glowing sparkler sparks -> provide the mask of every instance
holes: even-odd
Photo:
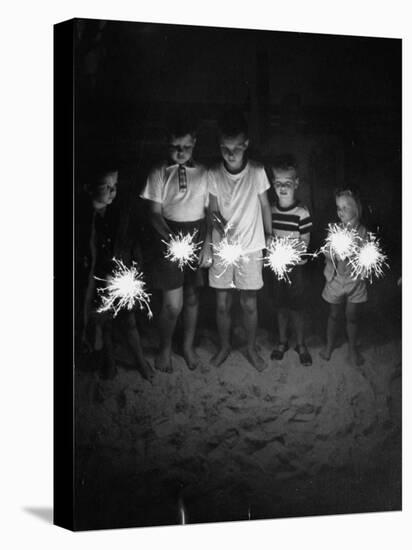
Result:
[[[330,224],[325,244],[321,249],[321,252],[329,252],[330,256],[338,255],[342,259],[348,258],[356,252],[359,236],[358,232],[354,229],[347,226],[343,226],[339,224]]]
[[[145,289],[146,285],[143,279],[143,274],[139,272],[134,262],[130,268],[126,267],[122,261],[114,258],[115,267],[108,281],[94,277],[98,280],[102,280],[106,282],[105,288],[98,288],[97,291],[101,297],[101,305],[97,310],[99,313],[112,310],[114,318],[122,308],[132,310],[137,303],[141,309],[146,308],[149,318],[152,318],[153,315],[149,305],[150,300],[150,296]]]
[[[228,236],[226,231],[224,236],[219,243],[213,245],[214,250],[217,257],[218,257],[224,268],[222,272],[219,276],[223,275],[223,274],[229,266],[239,266],[239,263],[245,253],[244,249],[238,241],[233,241],[229,240]]]
[[[170,242],[163,241],[167,246],[167,252],[165,256],[167,258],[172,262],[177,263],[179,267],[182,271],[185,266],[189,266],[190,268],[194,269],[192,264],[198,260],[197,253],[202,244],[201,242],[197,243],[194,241],[197,231],[193,233],[184,235],[180,233],[176,235],[171,235]]]
[[[264,265],[270,267],[275,274],[278,280],[284,280],[290,283],[289,275],[288,275],[294,266],[301,262],[303,256],[306,252],[306,245],[302,240],[285,237],[275,237],[268,249],[268,255],[264,261]]]
[[[380,278],[383,274],[383,267],[388,265],[386,261],[386,256],[382,251],[380,247],[379,242],[372,233],[368,233],[368,240],[359,246],[357,252],[349,261],[349,263],[352,269],[352,276],[355,278],[365,279],[366,277],[371,282],[373,276]]]

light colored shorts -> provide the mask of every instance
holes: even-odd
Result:
[[[367,302],[367,290],[365,281],[361,280],[355,280],[336,274],[331,281],[327,282],[322,293],[322,298],[327,302],[333,304],[338,304],[342,303],[346,300],[350,303],[362,303]]]
[[[213,252],[213,263],[209,270],[209,285],[214,288],[219,289],[227,289],[234,288],[240,290],[258,290],[263,287],[262,269],[263,263],[263,259],[262,250],[248,253],[239,260],[238,265],[225,267],[221,260]]]

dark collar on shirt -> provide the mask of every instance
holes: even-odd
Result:
[[[184,166],[182,167],[189,168],[194,168],[195,166],[193,159],[182,165],[179,164],[171,161],[167,161],[167,167]]]
[[[228,173],[234,176],[238,175],[239,174],[244,171],[248,163],[248,160],[247,155],[245,155],[243,161],[241,168],[235,172],[229,169],[224,161],[224,159],[222,162],[225,169]]]
[[[300,202],[295,200],[295,201],[291,206],[287,207],[281,207],[278,200],[276,202],[276,206],[278,210],[283,212],[287,212],[293,209],[297,206],[298,206],[299,203]]]

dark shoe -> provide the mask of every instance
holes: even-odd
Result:
[[[282,360],[286,351],[288,351],[289,347],[287,342],[284,343],[281,342],[277,343],[271,354],[270,358],[273,359],[278,360]]]
[[[300,363],[304,366],[311,366],[312,364],[312,358],[305,345],[298,345],[295,347],[295,351],[299,354]]]

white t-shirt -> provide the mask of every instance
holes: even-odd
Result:
[[[265,170],[262,166],[252,161],[248,161],[244,169],[239,174],[230,174],[222,163],[209,171],[209,192],[217,198],[218,206],[220,213],[232,229],[230,235],[239,242],[245,251],[254,252],[263,249],[265,245],[265,237],[261,207],[259,195],[265,192],[270,186]],[[213,231],[213,240],[217,239],[216,231]]]
[[[178,222],[196,221],[205,217],[205,210],[208,205],[208,185],[207,170],[203,165],[195,164],[191,167],[185,166],[186,176],[186,188],[182,188],[179,182],[179,165],[175,164],[171,165],[164,164],[152,170],[147,179],[145,187],[140,195],[143,199],[147,199],[162,204],[162,215],[167,219]]]

